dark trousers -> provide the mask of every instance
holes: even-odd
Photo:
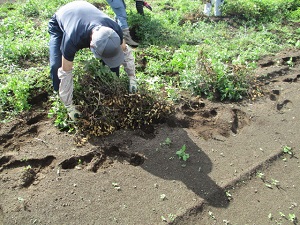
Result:
[[[62,66],[62,54],[60,48],[62,40],[63,34],[63,33],[58,24],[55,18],[55,16],[53,16],[50,20],[48,24],[48,31],[50,35],[49,47],[50,61],[50,76],[52,80],[53,87],[55,91],[58,91],[60,81],[57,74],[58,73],[58,69]]]

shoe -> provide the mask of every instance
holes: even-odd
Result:
[[[130,45],[131,46],[136,46],[140,45],[136,42],[132,40],[130,33],[129,28],[125,28],[127,29],[123,29],[123,37],[125,40],[126,44]]]

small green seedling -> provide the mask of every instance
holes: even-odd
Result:
[[[181,149],[176,152],[176,154],[179,158],[180,159],[185,160],[183,161],[187,161],[187,159],[191,156],[185,152],[186,150],[186,145],[184,144]]]
[[[230,221],[229,221],[225,219],[224,218],[223,223],[226,225],[230,225]]]
[[[82,165],[82,160],[80,159],[78,159],[78,165]]]
[[[286,154],[288,154],[292,156],[293,156],[293,152],[291,147],[287,146],[284,146],[283,148],[283,152]]]
[[[271,189],[273,189],[272,185],[268,183],[266,183],[265,186]]]
[[[226,191],[225,194],[230,202],[231,199],[232,201],[232,193],[231,195],[230,191]]]
[[[210,210],[208,213],[211,219],[216,220],[216,218]]]
[[[295,214],[289,214],[288,219],[290,220],[288,221],[295,222],[297,221],[297,216],[296,218]]]
[[[170,138],[166,138],[166,140],[162,143],[159,145],[164,146],[170,146],[172,142]]]
[[[28,165],[24,167],[24,170],[27,171],[31,169],[32,167],[29,165]]]
[[[160,199],[164,201],[164,200],[168,199],[167,198],[165,194],[161,194],[160,197]]]
[[[24,198],[20,197],[18,197],[18,201],[20,202],[24,202]]]
[[[173,222],[175,220],[176,216],[176,215],[170,213],[169,215],[168,213],[168,218],[170,222]]]
[[[268,217],[271,221],[273,218],[273,217],[272,213],[269,213]]]
[[[255,175],[264,181],[265,180],[264,175],[264,173],[263,173],[259,171],[260,172],[255,173],[257,174]]]
[[[113,182],[112,185],[114,188],[115,189],[119,191],[121,190],[121,189],[118,183]]]
[[[272,178],[271,181],[265,181],[265,186],[271,189],[273,189],[273,186],[277,187],[279,189],[280,188],[279,181],[275,179]]]
[[[161,216],[161,220],[164,222],[167,222],[167,219],[163,216]]]
[[[294,66],[293,57],[289,57],[291,58],[287,61],[288,66],[293,67]]]
[[[272,178],[271,180],[271,184],[277,187],[278,189],[279,185],[279,181],[275,179]]]
[[[279,212],[280,216],[286,218],[285,214],[281,212]]]

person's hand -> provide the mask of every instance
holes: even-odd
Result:
[[[143,4],[144,6],[145,7],[150,10],[152,11],[152,8],[145,0]]]
[[[69,116],[71,119],[71,120],[75,121],[81,117],[81,113],[77,110],[73,104],[66,106],[67,111]]]
[[[136,77],[134,76],[129,76],[129,93],[136,93],[137,91],[137,86]]]

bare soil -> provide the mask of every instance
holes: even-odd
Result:
[[[266,57],[259,62],[259,68],[255,71],[262,96],[252,96],[254,101],[248,100],[237,103],[227,103],[213,102],[200,98],[191,99],[177,107],[177,115],[166,123],[158,124],[139,130],[119,130],[108,136],[91,138],[81,145],[76,142],[74,135],[59,131],[47,116],[47,109],[39,106],[11,122],[0,126],[0,224],[101,224],[105,225],[112,224],[217,224],[292,224],[289,214],[300,217],[299,160],[300,141],[299,137],[300,125],[299,115],[300,109],[299,83],[300,75],[300,52],[287,50],[276,55]],[[186,144],[186,151],[190,156],[187,161],[181,161],[175,153]],[[282,153],[283,146],[291,147],[292,155]],[[257,172],[263,173],[263,179],[256,176]],[[292,60],[293,66],[289,66],[287,62]],[[171,140],[170,145],[166,140]]]

